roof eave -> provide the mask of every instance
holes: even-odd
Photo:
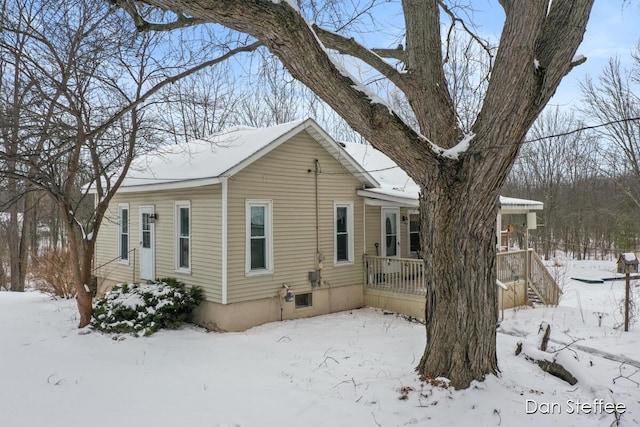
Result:
[[[404,207],[419,207],[419,200],[411,196],[404,197],[376,191],[372,191],[365,189],[356,191],[358,195],[364,197],[370,201],[366,204],[375,205],[387,205],[391,203]]]
[[[117,189],[118,193],[132,193],[153,191],[181,189],[199,187],[209,185],[219,184],[225,179],[218,177],[211,177],[207,178],[203,178],[166,182],[144,184],[132,185],[124,185]],[[96,192],[93,187],[89,190],[89,194],[95,194]]]

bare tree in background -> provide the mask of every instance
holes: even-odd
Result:
[[[168,50],[163,43],[163,35],[151,33],[137,34],[124,28],[122,17],[114,14],[108,4],[82,0],[41,2],[30,0],[14,0],[0,22],[2,33],[26,38],[25,47],[20,53],[7,36],[0,39],[0,48],[17,60],[9,67],[26,82],[27,94],[38,102],[21,109],[17,126],[18,142],[13,149],[0,152],[1,163],[17,166],[5,171],[8,177],[44,189],[55,202],[65,223],[65,229],[76,286],[81,328],[91,321],[92,303],[90,288],[95,240],[109,202],[122,181],[135,154],[158,143],[156,117],[147,110],[154,102],[154,97],[162,88],[195,72],[217,64],[239,52],[252,51],[258,44],[245,45],[241,44],[212,59],[193,52]],[[95,198],[87,196],[90,184],[95,188]],[[22,14],[23,9],[37,13]],[[210,55],[221,52],[209,50]]]
[[[587,78],[581,83],[584,105],[581,112],[596,123],[610,123],[609,125],[594,129],[594,133],[606,143],[605,152],[608,160],[605,171],[608,175],[616,179],[629,198],[640,208],[640,122],[636,119],[640,117],[640,97],[638,93],[640,86],[640,61],[636,55],[636,70],[622,70],[618,58],[611,58],[595,82],[591,78]]]
[[[3,1],[0,5],[0,20],[11,13],[12,7],[16,7],[25,16],[24,20],[17,23],[16,31],[12,33],[0,32],[0,43],[12,46],[12,49],[0,49],[0,145],[4,151],[12,155],[1,165],[4,173],[0,174],[4,182],[0,207],[0,211],[8,211],[5,227],[8,250],[10,278],[10,290],[15,291],[24,291],[30,241],[29,237],[35,227],[34,219],[35,199],[32,194],[33,186],[16,178],[15,173],[19,171],[21,166],[17,163],[14,156],[18,153],[23,135],[20,123],[34,108],[37,103],[33,96],[31,89],[34,82],[22,75],[22,56],[27,48],[28,38],[23,31],[36,19],[33,6],[26,4],[15,4],[10,1]]]
[[[294,78],[304,83],[341,116],[356,131],[391,158],[420,185],[421,233],[427,284],[426,319],[427,347],[416,369],[424,377],[448,377],[455,388],[467,388],[471,382],[497,372],[495,333],[497,310],[495,259],[496,253],[496,218],[499,193],[529,128],[554,93],[563,77],[585,60],[574,56],[585,30],[594,0],[500,1],[505,17],[500,46],[496,53],[480,110],[469,130],[461,126],[444,69],[442,25],[453,24],[474,33],[456,14],[461,10],[442,0],[405,0],[400,3],[369,1],[363,14],[345,2],[325,2],[326,10],[318,10],[316,2],[299,2],[301,10],[291,2],[215,0],[185,2],[177,0],[147,0],[147,4],[175,12],[176,20],[145,24],[136,11],[142,3],[131,0],[113,0],[131,13],[139,29],[175,27],[206,22],[216,23],[249,35],[263,43],[284,65]],[[334,59],[339,54],[356,58],[373,69],[403,92],[415,116],[417,127],[413,127],[390,109],[388,105]],[[330,15],[348,16],[366,28],[376,6],[378,14],[400,14],[403,18],[404,46],[373,50],[364,45],[349,20],[326,19]],[[400,70],[382,57],[402,61]]]
[[[534,124],[528,136],[532,142],[524,144],[522,149],[511,173],[511,179],[521,181],[521,194],[527,194],[537,190],[536,197],[544,202],[544,210],[540,213],[542,226],[538,234],[541,239],[543,256],[548,259],[557,246],[553,233],[558,231],[560,216],[566,212],[562,212],[564,195],[563,190],[568,182],[568,172],[570,168],[575,167],[581,156],[581,147],[586,147],[582,132],[564,134],[582,125],[571,113],[562,113],[557,107],[543,113]],[[552,137],[548,135],[559,135]]]
[[[205,69],[164,88],[159,96],[160,102],[157,106],[159,116],[158,121],[159,128],[170,133],[170,137],[176,143],[203,138],[221,130],[234,120],[233,113],[241,100],[241,95],[236,87],[228,64],[222,64],[217,67]]]

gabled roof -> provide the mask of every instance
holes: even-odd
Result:
[[[166,189],[186,188],[219,183],[242,170],[299,133],[305,131],[342,165],[359,180],[364,188],[378,186],[378,182],[312,119],[307,119],[264,128],[234,127],[212,135],[206,138],[182,144],[168,146],[135,159],[118,192],[133,192]]]

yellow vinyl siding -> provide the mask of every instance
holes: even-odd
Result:
[[[343,167],[305,132],[301,132],[229,179],[228,218],[228,299],[229,303],[276,296],[285,283],[297,293],[310,292],[312,288],[308,279],[308,272],[315,270],[316,248],[316,226],[315,159],[319,161],[318,185],[320,252],[324,257],[321,289],[362,283],[362,200],[357,197],[356,190],[361,186],[360,182]],[[272,200],[273,274],[247,275],[245,271],[246,233],[245,212],[247,200]],[[352,201],[354,205],[354,225],[351,239],[355,239],[354,264],[334,267],[334,201]]]
[[[129,249],[139,248],[140,235],[139,212],[140,206],[154,206],[158,219],[155,225],[155,276],[159,278],[164,277],[174,277],[190,285],[196,285],[203,288],[207,300],[220,303],[222,299],[221,281],[222,277],[222,237],[221,184],[187,189],[118,194],[111,202],[98,236],[96,256],[96,267],[117,257],[118,253],[117,241],[118,237],[118,203],[129,203],[130,227]],[[176,271],[175,205],[175,201],[189,201],[191,206],[190,216],[191,220],[191,273],[187,274]],[[100,269],[96,275],[120,282],[132,282],[134,275],[134,260],[132,252],[129,257],[129,266],[115,261]],[[135,280],[139,282],[139,254],[136,253]]]
[[[381,226],[381,207],[368,205],[365,209],[366,215],[366,243],[365,254],[373,256],[382,256]],[[378,248],[377,253],[375,245],[377,242]]]

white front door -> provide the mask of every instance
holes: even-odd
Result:
[[[382,208],[382,256],[387,257],[400,257],[400,236],[399,232],[400,228],[400,212],[399,208]]]
[[[140,279],[145,280],[155,280],[155,259],[154,255],[155,237],[155,225],[152,220],[152,216],[154,213],[154,206],[140,206]]]

